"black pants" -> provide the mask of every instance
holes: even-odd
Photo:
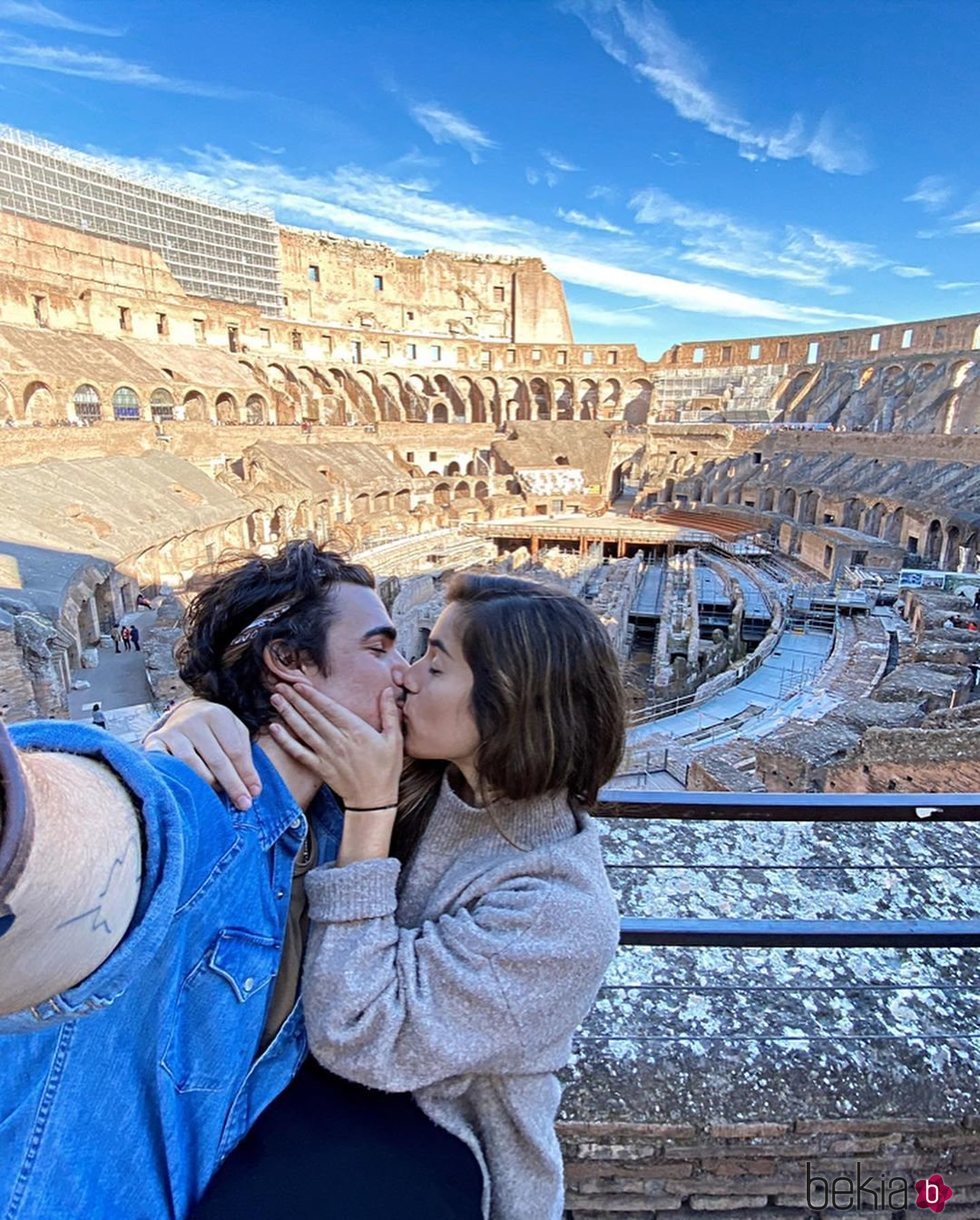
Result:
[[[243,1141],[224,1162],[198,1206],[191,1211],[191,1220],[432,1220],[481,1220],[482,1175],[473,1154],[460,1140],[433,1124],[407,1094],[384,1094],[346,1082],[322,1069],[310,1058],[292,1083],[266,1110]]]

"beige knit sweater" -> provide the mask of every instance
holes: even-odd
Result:
[[[598,835],[588,816],[573,814],[564,797],[500,803],[487,810],[466,805],[445,781],[430,823],[403,879],[396,859],[317,868],[307,876],[311,926],[303,983],[304,1008],[311,1049],[320,1062],[343,1077],[389,1092],[411,1091],[423,1112],[472,1148],[484,1173],[483,1215],[494,1220],[560,1220],[563,1204],[561,1155],[553,1127],[561,1092],[555,1074],[568,1060],[573,1032],[590,1008],[618,942],[618,915],[601,860]]]

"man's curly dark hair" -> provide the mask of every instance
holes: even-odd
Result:
[[[194,579],[192,586],[197,593],[185,616],[185,637],[175,650],[180,676],[195,695],[228,706],[245,724],[252,735],[276,717],[270,701],[272,683],[263,659],[264,648],[274,641],[279,654],[287,663],[311,662],[324,674],[328,673],[327,635],[334,613],[332,592],[341,582],[374,589],[375,580],[368,567],[348,562],[341,554],[321,548],[311,541],[292,541],[275,556],[269,558],[243,553],[222,556],[219,574]]]

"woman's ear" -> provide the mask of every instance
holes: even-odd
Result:
[[[301,679],[308,680],[315,667],[309,657],[302,654],[282,640],[272,640],[263,648],[263,663],[274,681],[282,681],[293,683]]]

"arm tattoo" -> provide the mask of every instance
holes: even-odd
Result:
[[[138,885],[142,878],[140,835],[133,833],[127,842],[121,855],[113,859],[105,885],[97,896],[97,901],[95,905],[57,925],[60,929],[85,919],[91,919],[90,932],[102,930],[111,935],[112,929],[102,909],[112,888],[122,875],[124,867],[134,853],[136,858],[136,874],[135,879]]]

